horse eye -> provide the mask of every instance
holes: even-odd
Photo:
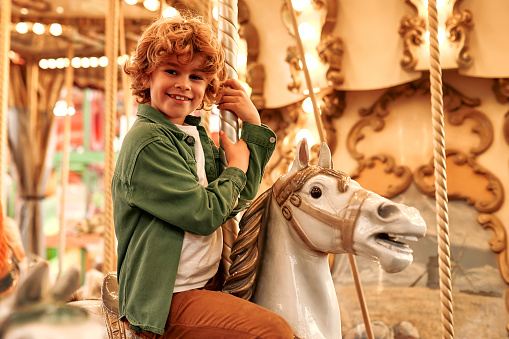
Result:
[[[315,186],[311,188],[310,193],[312,197],[318,199],[316,198],[320,198],[322,194],[322,190],[318,187]]]

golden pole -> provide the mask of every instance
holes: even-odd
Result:
[[[305,53],[302,41],[298,29],[298,25],[295,11],[292,4],[291,0],[286,0],[287,7],[291,15],[295,38],[296,40],[304,72],[307,85],[309,92],[309,96],[312,102],[315,119],[321,142],[326,142],[325,131],[321,117],[321,114],[317,103],[312,84],[311,79],[305,58]],[[368,310],[359,276],[357,265],[353,254],[348,253],[348,257],[353,277],[366,330],[367,338],[369,339],[373,339],[374,337]]]
[[[10,48],[10,44],[11,6],[11,0],[2,0],[0,7],[0,90],[0,199],[2,206],[2,212],[3,214],[7,205],[5,201],[5,191],[4,174],[6,173],[7,133],[8,100],[9,92],[9,80],[10,60],[8,55]]]
[[[104,235],[104,254],[103,273],[106,274],[116,269],[116,262],[115,237],[113,219],[113,206],[111,190],[111,182],[115,165],[113,144],[115,132],[116,110],[116,104],[118,81],[118,65],[117,60],[118,56],[119,34],[119,0],[108,0],[108,6],[106,14],[106,55],[108,60],[108,64],[105,71],[105,162],[104,175],[105,205],[104,210],[106,221],[106,225]]]
[[[71,126],[71,117],[69,114],[69,108],[73,106],[72,99],[72,92],[74,77],[74,69],[71,64],[74,54],[73,39],[69,43],[67,57],[69,61],[69,64],[65,72],[66,100],[67,111],[64,120],[64,138],[62,154],[61,183],[60,208],[59,219],[59,254],[58,258],[59,268],[59,276],[64,272],[64,261],[66,246],[66,212],[67,190],[69,175],[70,142]]]
[[[130,84],[129,78],[125,72],[122,72],[122,87],[124,95],[124,114],[126,118],[126,126],[127,124],[126,132],[130,128],[131,124],[132,109],[131,98],[132,100],[131,92],[129,88],[129,82]],[[125,25],[124,16],[122,11],[120,11],[119,40],[120,38],[120,55],[125,56],[127,53],[125,33]]]

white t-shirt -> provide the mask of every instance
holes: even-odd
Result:
[[[214,233],[208,236],[195,235],[185,232],[181,254],[175,284],[174,293],[202,287],[215,275],[218,269],[222,251],[223,243],[222,229],[220,226]],[[177,125],[181,130],[195,139],[195,156],[199,180],[199,184],[207,187],[208,184],[205,172],[205,167],[204,154],[198,131],[196,126],[184,125]]]

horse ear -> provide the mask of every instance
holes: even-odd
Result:
[[[318,165],[323,168],[332,169],[332,165],[331,154],[330,150],[328,146],[325,142],[322,142],[321,145],[318,160]]]
[[[64,301],[69,300],[73,293],[79,288],[80,282],[80,273],[79,269],[75,266],[70,266],[65,272],[62,276],[58,278],[54,285],[51,287],[50,294],[54,301]]]
[[[33,265],[19,283],[15,296],[14,306],[21,307],[39,302],[44,292],[47,288],[49,283],[49,263],[42,260]]]
[[[289,177],[301,170],[309,166],[309,159],[310,157],[306,139],[304,138],[298,142],[297,146],[294,160],[290,168],[289,172],[282,177]]]

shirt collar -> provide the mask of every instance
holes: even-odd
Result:
[[[139,104],[138,109],[137,116],[144,117],[154,122],[165,126],[169,128],[183,139],[186,134],[181,131],[175,124],[166,118],[166,116],[151,106],[146,104]],[[201,121],[201,117],[187,115],[184,122],[189,125],[195,126],[199,125]]]

